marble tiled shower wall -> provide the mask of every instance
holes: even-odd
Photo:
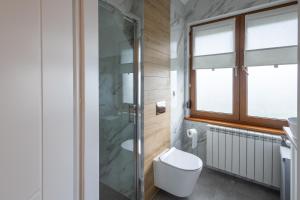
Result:
[[[188,23],[197,22],[197,21],[221,15],[226,14],[237,11],[265,4],[283,1],[281,2],[286,2],[286,0],[200,0],[202,1],[196,0],[189,0],[185,7],[185,11],[186,21]]]
[[[207,128],[207,124],[203,123],[186,120],[184,120],[183,125],[183,131],[181,137],[181,149],[184,151],[189,152],[200,157],[203,162],[206,163],[206,136]],[[198,133],[197,142],[197,147],[193,149],[192,148],[192,139],[186,136],[188,135],[186,134],[188,129],[196,129]]]
[[[171,71],[170,75],[171,93],[171,143],[173,146],[180,147],[181,143],[180,137],[183,128],[184,108],[184,47],[184,32],[183,32],[185,24],[184,15],[184,5],[180,1],[176,0],[171,0],[171,44],[170,46],[171,50]]]
[[[171,77],[170,75],[171,89],[171,145],[187,151],[192,152],[191,143],[186,137],[186,129],[191,128],[196,128],[200,130],[204,126],[202,123],[185,121],[184,116],[189,116],[189,110],[185,108],[185,102],[187,102],[189,98],[189,83],[188,76],[189,72],[188,57],[188,24],[206,19],[257,6],[275,2],[286,2],[286,0],[209,0],[189,0],[185,5],[179,0],[171,0],[171,45]],[[196,153],[202,156],[205,156],[205,132],[200,131],[198,139],[199,144],[197,150],[192,150]]]

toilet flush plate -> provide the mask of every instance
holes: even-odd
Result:
[[[158,115],[162,114],[166,112],[166,101],[159,101],[161,102],[157,102],[156,105],[156,115]]]

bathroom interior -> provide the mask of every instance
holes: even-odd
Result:
[[[297,148],[299,131],[298,127],[300,75],[298,68],[298,20],[299,4],[294,0],[72,0],[2,0],[0,4],[1,43],[0,48],[0,88],[1,94],[0,111],[0,199],[7,200],[181,200],[300,200],[300,191]]]

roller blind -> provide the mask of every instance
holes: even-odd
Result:
[[[288,7],[282,8],[249,15],[246,16],[245,20],[246,24],[245,31],[246,38],[245,43],[245,65],[249,67],[250,66],[281,65],[288,64],[297,64],[297,51],[298,31],[297,6],[290,6]]]
[[[235,49],[235,19],[231,19],[222,21],[216,23],[199,26],[193,28],[193,69],[199,69],[222,68],[233,68],[235,65],[236,56]]]

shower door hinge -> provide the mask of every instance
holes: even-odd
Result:
[[[130,123],[136,124],[136,110],[137,112],[136,105],[134,104],[130,104],[128,108],[129,122]]]
[[[186,104],[186,108],[191,109],[192,101],[190,100],[188,100]]]

